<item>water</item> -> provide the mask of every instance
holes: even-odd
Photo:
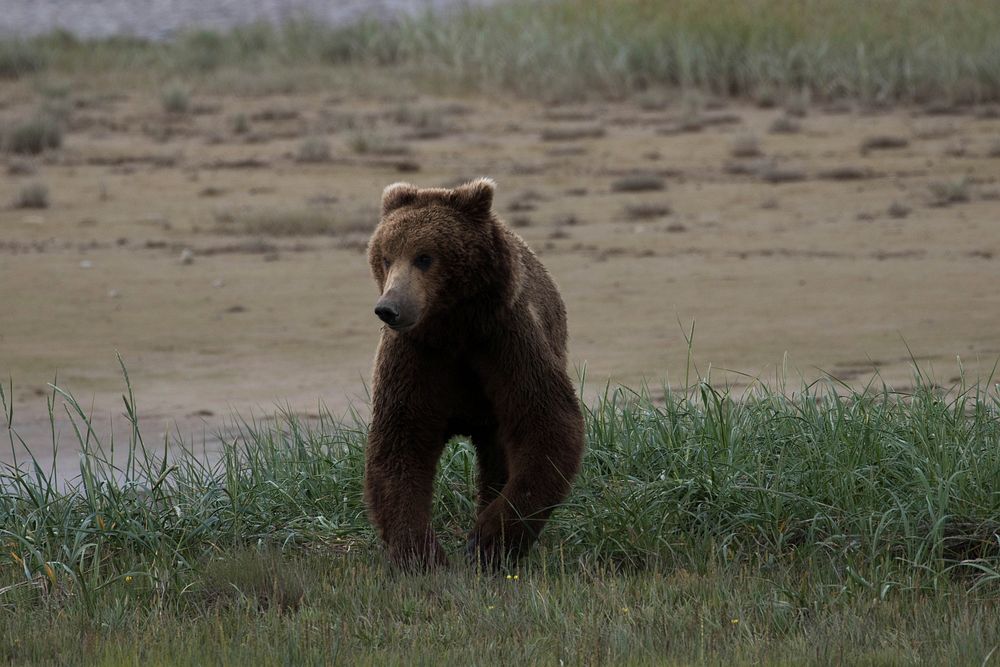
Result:
[[[220,30],[255,22],[281,23],[290,19],[309,17],[332,24],[344,24],[366,16],[382,18],[473,4],[488,4],[488,0],[161,0],[0,0],[0,35],[33,36],[62,28],[82,37],[102,37],[121,35],[163,40],[180,30],[195,27]]]

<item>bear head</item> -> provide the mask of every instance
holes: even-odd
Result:
[[[490,293],[501,293],[508,270],[509,252],[502,223],[491,213],[495,184],[490,178],[479,178],[455,188],[420,188],[408,183],[395,183],[384,188],[380,221],[369,243],[368,254],[371,270],[381,292],[374,312],[387,326],[398,332],[411,331],[455,309],[456,304],[488,300]]]

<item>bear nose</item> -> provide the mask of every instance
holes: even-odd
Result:
[[[399,318],[399,313],[392,305],[380,304],[382,305],[377,305],[374,311],[377,316],[385,323],[391,325],[395,324]]]

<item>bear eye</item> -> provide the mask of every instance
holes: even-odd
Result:
[[[383,258],[382,262],[384,269],[388,270],[391,265],[391,261],[387,258]]]
[[[422,271],[426,271],[431,265],[433,260],[429,255],[425,254],[421,254],[416,257],[413,262],[414,266]]]

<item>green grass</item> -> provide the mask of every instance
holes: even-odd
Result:
[[[259,25],[222,33],[196,31],[161,44],[121,38],[88,43],[61,33],[29,41],[8,42],[0,47],[0,75],[14,77],[48,69],[66,72],[154,71],[165,75],[204,76],[233,67],[256,73],[299,68],[303,65],[375,67],[394,70],[407,79],[465,89],[503,91],[555,100],[621,96],[666,87],[698,88],[718,95],[739,95],[796,106],[798,100],[825,100],[849,97],[877,103],[890,101],[954,103],[1000,100],[1000,53],[994,36],[1000,32],[1000,9],[993,0],[901,0],[897,2],[856,2],[852,0],[667,0],[555,0],[543,3],[514,0],[487,7],[469,7],[441,15],[429,13],[384,24],[370,20],[334,29],[302,20],[277,28]]]
[[[250,585],[239,568],[248,562],[245,553],[230,564],[227,594],[206,594],[197,583],[182,598],[155,604],[141,602],[150,593],[121,586],[101,593],[97,610],[89,617],[74,602],[38,600],[38,591],[18,590],[0,628],[0,656],[10,663],[101,664],[275,664],[466,665],[595,664],[661,665],[666,664],[903,664],[980,665],[1000,642],[997,601],[957,591],[931,595],[901,592],[884,601],[875,597],[847,599],[825,591],[806,576],[791,573],[725,572],[620,575],[608,570],[576,570],[572,574],[538,568],[522,571],[516,579],[482,577],[466,572],[440,572],[402,578],[360,556],[335,553],[273,560],[264,554],[265,571],[295,571],[303,578],[303,602],[294,608],[274,605],[268,578]]]
[[[435,525],[453,560],[450,569],[420,576],[390,572],[365,517],[360,494],[366,424],[356,413],[306,423],[287,413],[275,421],[236,420],[217,457],[201,457],[191,443],[165,459],[154,444],[142,442],[132,388],[123,397],[132,435],[128,443],[97,443],[87,415],[71,396],[56,388],[49,399],[52,412],[62,403],[75,425],[72,447],[81,449],[79,478],[67,483],[28,459],[0,472],[0,660],[197,663],[211,662],[530,663],[635,663],[834,662],[980,664],[1000,642],[1000,393],[991,383],[942,391],[917,372],[915,389],[901,394],[880,386],[853,392],[832,382],[803,387],[793,397],[759,388],[737,398],[704,383],[655,401],[647,391],[610,390],[587,409],[588,452],[573,494],[555,514],[539,546],[517,570],[497,575],[478,573],[463,563],[462,546],[474,514],[474,455],[467,442],[453,441],[442,458],[434,509]],[[0,393],[12,446],[19,443],[7,386]]]

